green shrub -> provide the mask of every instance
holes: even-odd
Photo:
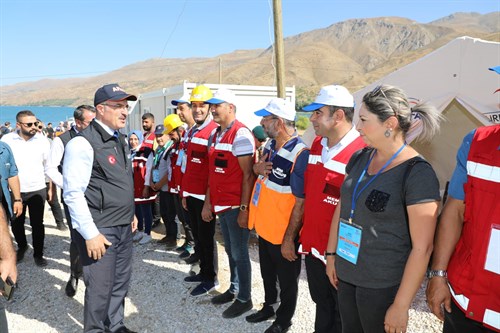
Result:
[[[305,130],[308,126],[310,122],[308,117],[304,116],[299,116],[296,122],[296,125],[297,129],[301,130]]]

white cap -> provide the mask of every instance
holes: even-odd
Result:
[[[273,98],[267,105],[266,107],[253,113],[258,116],[265,116],[274,115],[287,120],[294,121],[296,116],[295,108],[290,101],[280,98]]]
[[[227,103],[231,104],[236,105],[236,101],[237,99],[235,95],[231,90],[225,88],[221,88],[213,94],[213,98],[210,99],[206,101],[206,103],[211,104],[216,104]]]
[[[190,104],[190,95],[188,94],[184,94],[183,96],[177,99],[171,101],[171,104],[175,106],[179,105],[177,104],[181,104],[185,103]]]
[[[313,103],[302,108],[305,111],[314,111],[326,105],[332,106],[343,107],[354,107],[354,98],[346,88],[342,86],[338,85],[330,85],[322,88]]]

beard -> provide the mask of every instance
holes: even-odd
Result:
[[[36,135],[37,131],[36,129],[26,130],[21,127],[20,131],[23,136],[31,138]]]
[[[144,131],[146,132],[150,132],[152,128],[152,126],[142,126]]]

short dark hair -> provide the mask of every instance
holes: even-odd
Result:
[[[330,112],[330,116],[334,116],[332,115],[338,110],[343,110],[344,112],[345,117],[348,122],[351,123],[353,122],[354,112],[354,107],[345,107],[333,106],[329,106]]]
[[[154,122],[154,116],[153,114],[148,112],[148,113],[143,114],[142,119],[143,120],[148,119],[152,119]]]
[[[96,113],[96,111],[95,107],[88,105],[79,105],[74,111],[73,115],[75,119],[82,121],[84,121],[84,115],[85,111],[89,111],[93,113]]]
[[[16,121],[19,122],[20,122],[20,118],[28,116],[35,116],[35,115],[32,111],[28,110],[21,110],[23,111],[19,111],[16,116]]]

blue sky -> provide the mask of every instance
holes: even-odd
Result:
[[[52,0],[0,0],[0,86],[45,78],[60,78],[94,76],[140,61],[155,58],[211,57],[238,49],[266,48],[273,42],[271,0]],[[483,14],[500,10],[500,2],[496,0],[348,0],[282,0],[284,37],[320,28],[348,19],[384,16],[396,16],[409,18],[421,23],[426,23],[456,12],[477,12]]]

